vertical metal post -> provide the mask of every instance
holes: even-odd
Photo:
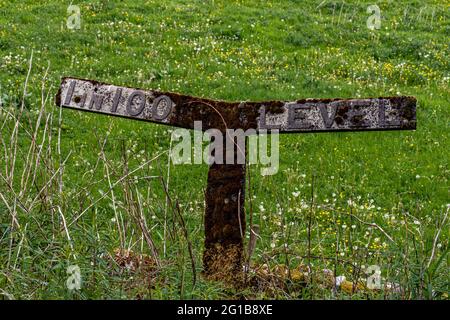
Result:
[[[209,168],[205,198],[206,198],[205,219],[205,247],[203,257],[204,274],[210,279],[230,281],[238,280],[242,274],[243,260],[243,243],[246,225],[244,208],[245,174],[246,169],[245,164],[212,164]]]

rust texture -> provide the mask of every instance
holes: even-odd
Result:
[[[236,164],[239,151],[246,153],[246,150],[239,150],[235,144],[234,149],[234,164],[218,164],[214,163],[209,167],[206,192],[205,195],[206,200],[205,217],[205,248],[203,256],[203,261],[204,273],[208,278],[216,280],[223,280],[234,283],[238,282],[241,278],[242,273],[244,237],[246,226],[244,207],[245,199],[245,164]]]
[[[205,228],[205,248],[203,256],[203,262],[204,274],[208,277],[217,280],[221,280],[232,281],[237,279],[242,272],[243,252],[243,236],[245,232],[244,194],[245,184],[245,165],[213,164],[210,168],[208,174],[208,182],[206,191]]]

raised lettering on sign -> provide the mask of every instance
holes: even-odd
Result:
[[[415,113],[416,101],[414,97],[400,97],[357,99],[306,99],[293,102],[282,102],[278,101],[243,103],[218,101],[187,96],[174,93],[164,93],[152,90],[142,90],[105,84],[93,81],[70,78],[63,78],[58,97],[58,105],[64,107],[172,125],[192,129],[194,121],[203,121],[202,130],[214,129],[225,130],[226,128],[263,130],[276,129],[282,132],[362,131],[375,130],[404,130],[415,129],[416,123]],[[224,121],[227,114],[236,116]]]
[[[327,102],[315,101],[300,103],[287,103],[279,110],[275,113],[271,113],[267,111],[265,105],[261,107],[260,112],[258,129],[278,129],[282,132],[337,131],[345,131],[399,129],[411,129],[415,128],[415,100],[411,101],[406,99],[396,98],[390,99],[359,99],[335,100]]]

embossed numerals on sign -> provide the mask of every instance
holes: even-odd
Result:
[[[103,113],[125,117],[129,117],[158,122],[164,122],[170,115],[174,105],[170,97],[163,95],[158,95],[154,92],[103,84],[85,80],[75,79],[65,79],[61,85],[59,97],[60,101],[60,106],[70,108]]]

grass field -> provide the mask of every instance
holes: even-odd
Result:
[[[448,1],[377,1],[381,14],[381,29],[370,30],[367,26],[369,1],[267,1],[257,0],[79,1],[81,29],[69,30],[67,25],[69,1],[0,1],[0,297],[7,299],[214,299],[235,298],[328,299],[449,299],[449,209],[450,30]],[[127,86],[174,91],[197,96],[235,101],[254,100],[411,95],[418,97],[417,131],[299,134],[280,136],[280,171],[274,176],[261,176],[258,164],[250,167],[245,210],[260,227],[260,237],[251,261],[255,268],[263,265],[267,273],[280,274],[284,285],[237,290],[222,283],[208,281],[200,276],[204,234],[202,222],[207,165],[169,165],[170,127],[59,109],[53,103],[61,76],[74,76]],[[401,289],[359,290],[326,288],[318,281],[301,281],[298,272],[308,266],[311,274],[320,274],[325,268],[355,284],[371,275],[370,266],[379,266],[383,284],[390,283]],[[66,285],[70,265],[80,266],[81,289],[69,290]],[[179,201],[186,228],[168,204],[162,183],[166,183],[171,199]],[[161,267],[152,267],[147,237],[151,237],[158,248]],[[148,267],[134,268],[136,260],[150,261]],[[195,279],[188,248],[192,242]]]

